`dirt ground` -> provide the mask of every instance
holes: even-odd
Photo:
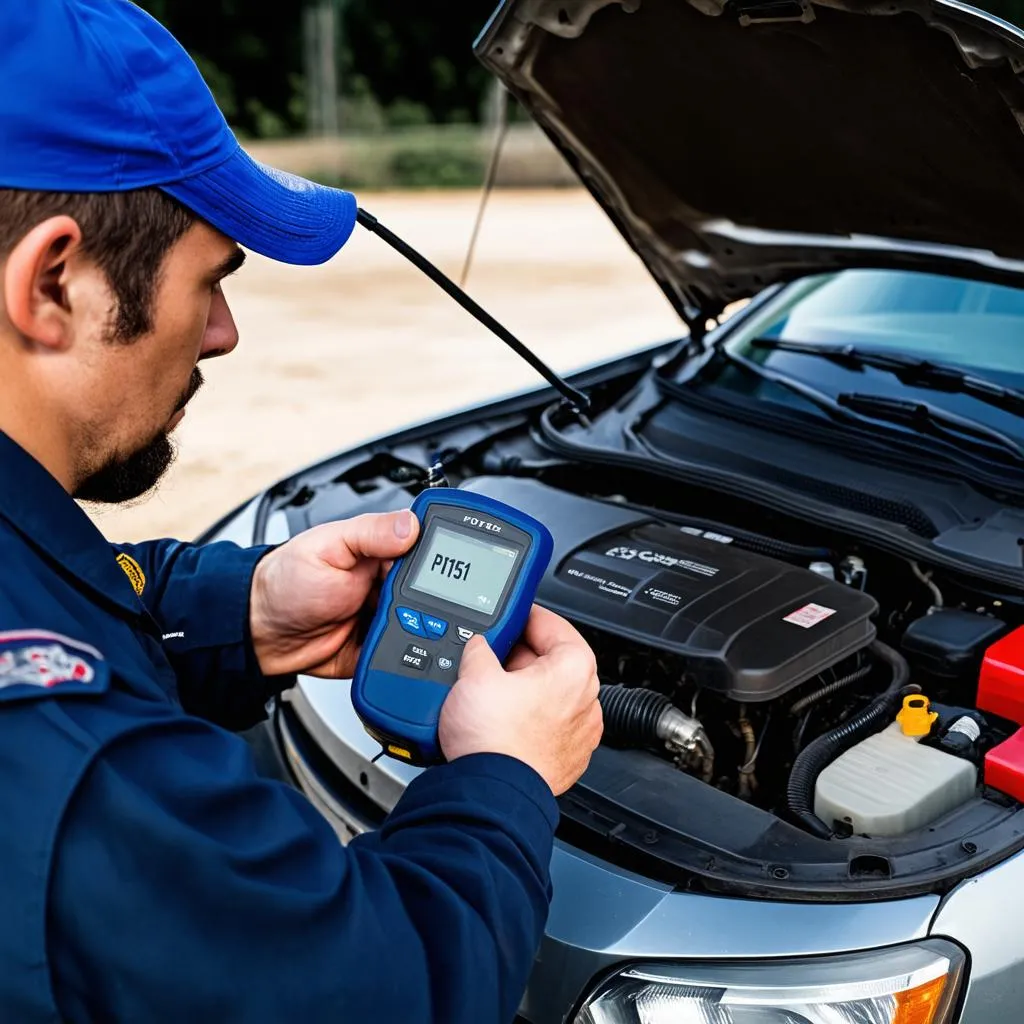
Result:
[[[337,258],[318,268],[283,267],[252,254],[245,268],[225,285],[242,337],[235,354],[204,367],[208,382],[177,431],[180,458],[157,492],[133,507],[88,509],[110,539],[129,540],[167,536],[191,538],[223,513],[296,468],[383,432],[531,384],[535,373],[380,240],[359,229]],[[679,320],[648,274],[589,196],[575,189],[534,192],[497,192],[491,198],[468,284],[469,293],[555,367],[563,371],[679,333]],[[457,279],[480,198],[476,192],[362,195],[361,204]]]

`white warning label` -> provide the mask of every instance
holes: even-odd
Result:
[[[835,609],[812,603],[804,606],[783,617],[783,621],[797,625],[803,628],[811,628],[835,614]]]

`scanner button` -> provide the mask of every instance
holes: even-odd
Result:
[[[470,640],[475,635],[474,631],[462,626],[458,626],[456,629],[456,638],[459,643],[464,644]]]
[[[426,634],[423,627],[422,617],[420,612],[408,608],[398,607],[396,611],[397,616],[403,630],[414,635],[426,638]]]
[[[424,671],[429,667],[431,660],[430,654],[421,646],[410,644],[405,650],[402,656],[401,661],[402,667],[419,671]]]
[[[435,616],[425,615],[422,620],[424,626],[428,637],[440,639],[444,636],[447,631],[449,626],[448,622]]]

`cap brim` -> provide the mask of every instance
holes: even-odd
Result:
[[[260,163],[239,147],[231,157],[211,169],[176,182],[161,184],[161,188],[243,247],[283,263],[309,265],[323,263],[337,253],[349,238],[356,222],[357,202],[352,193],[320,185]]]

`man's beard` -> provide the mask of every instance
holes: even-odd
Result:
[[[153,489],[171,466],[176,456],[176,448],[164,428],[143,447],[127,455],[116,454],[98,469],[89,474],[76,489],[72,497],[82,501],[111,504],[125,503],[136,499]],[[175,413],[183,409],[203,384],[204,379],[198,367],[193,370],[189,384],[174,409]]]

